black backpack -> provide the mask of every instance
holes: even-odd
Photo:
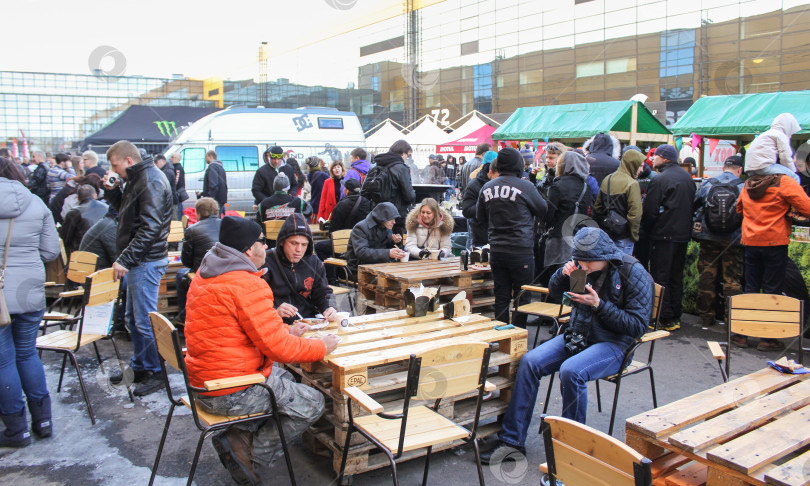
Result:
[[[394,196],[394,190],[392,176],[390,172],[390,167],[386,166],[382,166],[375,164],[367,173],[361,189],[361,196],[369,200],[375,205],[384,202],[393,202]]]
[[[708,181],[711,185],[704,206],[704,221],[710,232],[717,234],[729,234],[740,228],[743,218],[742,214],[737,213],[736,208],[736,202],[739,195],[738,185],[743,181],[737,178],[729,182],[724,183],[715,178]]]

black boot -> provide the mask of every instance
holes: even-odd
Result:
[[[47,396],[38,402],[28,399],[28,405],[32,420],[32,431],[40,438],[44,438],[51,437],[52,433],[51,412],[51,401],[49,396]]]
[[[18,413],[6,415],[1,415],[2,420],[7,429],[0,435],[0,447],[27,447],[31,442],[31,437],[24,408]]]

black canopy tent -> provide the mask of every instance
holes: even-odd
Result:
[[[220,110],[216,108],[203,108],[179,106],[144,106],[134,105],[129,107],[110,123],[106,126],[78,143],[82,151],[90,149],[100,152],[120,140],[127,140],[151,153],[162,152],[173,138],[181,132],[183,128],[207,115]]]

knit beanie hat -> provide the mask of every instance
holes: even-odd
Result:
[[[262,233],[262,229],[256,221],[240,217],[226,216],[222,218],[219,235],[219,242],[240,252],[246,252],[258,240]]]
[[[287,176],[283,173],[279,173],[275,178],[273,184],[273,188],[274,192],[278,192],[287,191],[290,189],[290,182]]]
[[[671,162],[678,162],[678,153],[674,146],[667,144],[663,144],[656,148],[655,155],[659,156]]]
[[[345,179],[343,185],[344,183],[344,188],[350,192],[351,193],[356,193],[360,191],[361,185],[359,181],[355,179]]]

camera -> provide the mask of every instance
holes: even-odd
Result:
[[[581,334],[570,329],[565,331],[564,335],[566,351],[570,354],[573,355],[577,354],[582,351],[588,347],[585,336]]]
[[[118,175],[114,173],[113,173],[108,176],[107,181],[107,185],[111,186],[111,187],[116,185],[116,184],[119,180],[120,179]]]

